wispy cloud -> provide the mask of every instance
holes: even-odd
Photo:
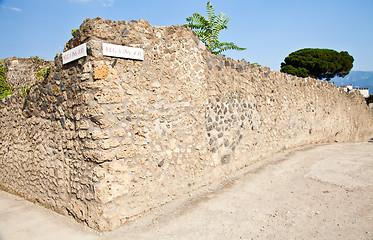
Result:
[[[103,7],[110,7],[114,4],[115,0],[99,0],[97,1],[101,3]],[[81,3],[86,3],[93,2],[93,0],[69,0],[67,1]]]
[[[100,0],[100,1],[104,7],[110,7],[114,4],[115,0]]]
[[[14,7],[10,7],[2,5],[1,8],[6,9],[7,9],[18,12],[22,12],[22,9]]]
[[[71,2],[78,2],[81,3],[90,2],[93,0],[68,0]]]

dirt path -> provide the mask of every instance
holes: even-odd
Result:
[[[56,217],[63,219],[57,224],[67,232],[61,232],[62,239],[193,239],[332,239],[373,239],[373,143],[346,143],[307,147],[297,151],[292,151],[279,154],[272,158],[268,164],[259,168],[246,169],[246,173],[241,173],[236,177],[213,191],[208,191],[197,196],[192,196],[164,206],[152,212],[141,219],[111,232],[98,234],[72,222],[68,218],[61,216]],[[11,218],[16,216],[4,215],[4,202],[0,200],[0,235],[9,236],[3,239],[49,239],[38,237],[38,226],[29,231],[28,238],[12,238],[12,233],[5,218]],[[0,193],[0,199],[4,197],[4,193]],[[52,213],[47,210],[47,215]]]

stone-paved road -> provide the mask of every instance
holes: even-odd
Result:
[[[267,239],[373,239],[373,142],[322,145],[302,148],[278,154],[267,160],[267,164],[260,166],[253,166],[239,173],[235,177],[221,185],[217,185],[193,195],[166,205],[144,216],[139,220],[111,232],[98,233],[68,218],[4,192],[0,192],[0,240],[25,239],[77,239],[81,240],[88,239],[112,240],[120,239]]]

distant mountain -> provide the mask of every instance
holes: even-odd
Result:
[[[353,85],[354,88],[360,87],[361,88],[369,88],[369,91],[370,95],[373,95],[373,71],[350,71],[350,73],[346,76],[344,78],[338,77],[331,79],[331,82],[333,82],[338,86],[349,85]]]

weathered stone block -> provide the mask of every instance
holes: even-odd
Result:
[[[221,164],[228,164],[230,162],[231,156],[230,154],[225,154],[227,155],[223,155],[221,158]]]
[[[122,128],[118,128],[120,129],[116,129],[112,131],[112,136],[115,137],[122,137],[126,136],[126,131]]]
[[[94,150],[90,149],[84,149],[83,152],[83,156],[87,159],[92,161],[96,163],[100,163],[109,161],[113,161],[115,159],[116,155],[115,151],[109,150],[101,150],[101,151],[97,149]]]
[[[88,107],[84,113],[84,115],[86,115],[90,117],[94,117],[101,116],[105,114],[105,109],[98,105],[94,105],[96,106],[92,106]]]
[[[119,159],[123,159],[135,157],[137,154],[138,150],[135,146],[131,145],[127,146],[121,147],[117,150],[116,157]]]
[[[95,140],[106,139],[108,139],[110,136],[110,132],[106,131],[98,130],[93,131],[89,132],[90,137]]]
[[[99,80],[103,79],[107,79],[109,75],[109,67],[105,65],[97,68],[95,68],[94,73],[94,79]]]
[[[102,149],[103,149],[107,150],[105,149],[115,148],[119,146],[120,145],[120,141],[117,139],[106,139],[108,140],[103,140],[100,145]]]
[[[115,69],[111,69],[110,71],[109,78],[112,79],[117,79],[118,77],[118,71]]]
[[[111,103],[119,103],[124,101],[124,96],[123,92],[116,90],[118,91],[112,90],[100,90],[96,92],[94,97],[97,102],[100,103],[108,104]]]
[[[98,202],[103,203],[107,203],[118,197],[126,194],[129,192],[130,184],[130,173],[126,164],[124,161],[116,160],[118,161],[109,162],[101,164],[94,168],[94,173],[95,177],[100,180],[94,184],[94,188],[95,198]]]
[[[104,118],[100,116],[98,117],[91,117],[90,120],[102,129],[103,129],[115,126],[117,125],[117,122],[116,121],[112,121]]]

